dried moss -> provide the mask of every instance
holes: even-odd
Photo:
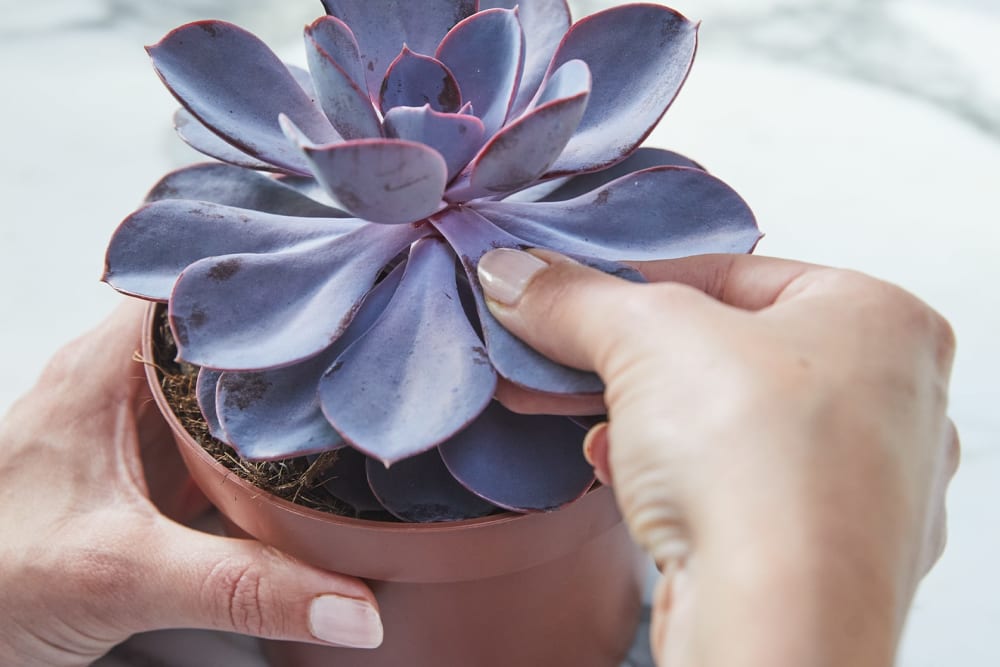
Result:
[[[338,455],[336,451],[324,453],[310,462],[305,456],[280,461],[262,462],[247,461],[228,445],[210,435],[208,426],[199,408],[196,396],[198,366],[176,361],[177,348],[167,321],[166,310],[162,305],[158,310],[153,342],[155,367],[161,386],[169,404],[185,429],[210,454],[225,467],[241,478],[274,495],[306,507],[339,515],[391,521],[396,520],[386,513],[359,513],[351,506],[341,501],[325,490],[322,483],[335,473]]]

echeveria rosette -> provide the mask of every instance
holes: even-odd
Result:
[[[474,267],[484,252],[497,247],[548,247],[615,274],[639,279],[624,262],[751,250],[760,236],[751,211],[733,190],[682,155],[639,146],[678,94],[695,55],[698,26],[669,8],[647,3],[615,7],[572,24],[565,0],[324,0],[327,14],[305,28],[307,71],[283,63],[256,36],[225,22],[207,21],[181,26],[148,51],[161,78],[183,106],[174,120],[183,140],[225,164],[198,165],[170,174],[153,189],[146,206],[123,221],[108,247],[106,280],[121,292],[166,303],[180,358],[202,367],[197,396],[213,433],[249,459],[274,460],[344,448],[344,466],[367,473],[367,483],[331,481],[330,492],[351,497],[362,511],[377,503],[405,520],[442,520],[482,515],[498,507],[524,512],[554,509],[582,495],[594,480],[578,449],[583,430],[569,418],[513,416],[492,400],[498,377],[536,392],[567,395],[601,392],[597,376],[551,363],[502,329],[486,308]]]

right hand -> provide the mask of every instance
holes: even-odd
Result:
[[[958,439],[946,412],[948,380],[954,348],[951,327],[934,311],[901,289],[857,273],[753,256],[707,256],[641,265],[652,284],[637,285],[600,273],[551,252],[500,250],[487,254],[478,267],[491,310],[505,326],[547,356],[574,367],[595,371],[603,378],[609,423],[593,428],[585,449],[603,481],[612,482],[623,514],[636,540],[651,553],[665,574],[654,601],[653,644],[659,662],[672,667],[890,666],[916,585],[944,548],[944,493],[958,461]],[[588,405],[506,387],[499,395],[511,408],[528,412],[579,412]]]

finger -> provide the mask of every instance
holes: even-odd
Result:
[[[366,585],[357,579],[313,568],[256,541],[224,538],[202,533],[163,520],[157,533],[158,550],[145,552],[149,558],[148,580],[140,585],[142,630],[186,627],[219,630],[265,638],[363,648],[374,648],[381,644],[383,631],[374,597]]]
[[[602,422],[589,429],[583,444],[584,455],[586,459],[594,468],[597,479],[604,485],[612,485],[611,470],[609,460],[608,422]]]
[[[530,253],[512,249],[498,249],[485,254],[478,264],[478,273],[490,310],[506,328],[547,357],[571,367],[595,371],[607,380],[611,355],[616,351],[643,352],[635,347],[652,328],[648,326],[650,318],[661,318],[663,309],[659,305],[667,305],[680,323],[690,318],[691,310],[714,302],[687,286],[665,286],[637,285],[582,265],[556,253],[539,250]],[[660,347],[671,343],[660,338],[649,342],[651,346]],[[666,291],[670,291],[669,304],[662,303]],[[658,304],[653,304],[654,293]]]
[[[817,265],[782,259],[749,255],[709,254],[670,260],[640,262],[632,263],[647,279],[654,282],[676,282],[691,286],[728,305],[747,310],[759,310],[778,302],[789,287],[808,273],[826,268]]]

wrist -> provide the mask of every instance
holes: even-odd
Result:
[[[705,634],[706,659],[703,666],[748,667],[820,666],[891,667],[911,594],[908,578],[902,572],[897,542],[877,520],[847,512],[831,504],[819,511],[808,508],[808,503],[792,504],[783,508],[747,507],[730,515],[732,523],[726,531],[696,535],[695,551],[699,610],[705,614],[694,627],[713,628]]]

